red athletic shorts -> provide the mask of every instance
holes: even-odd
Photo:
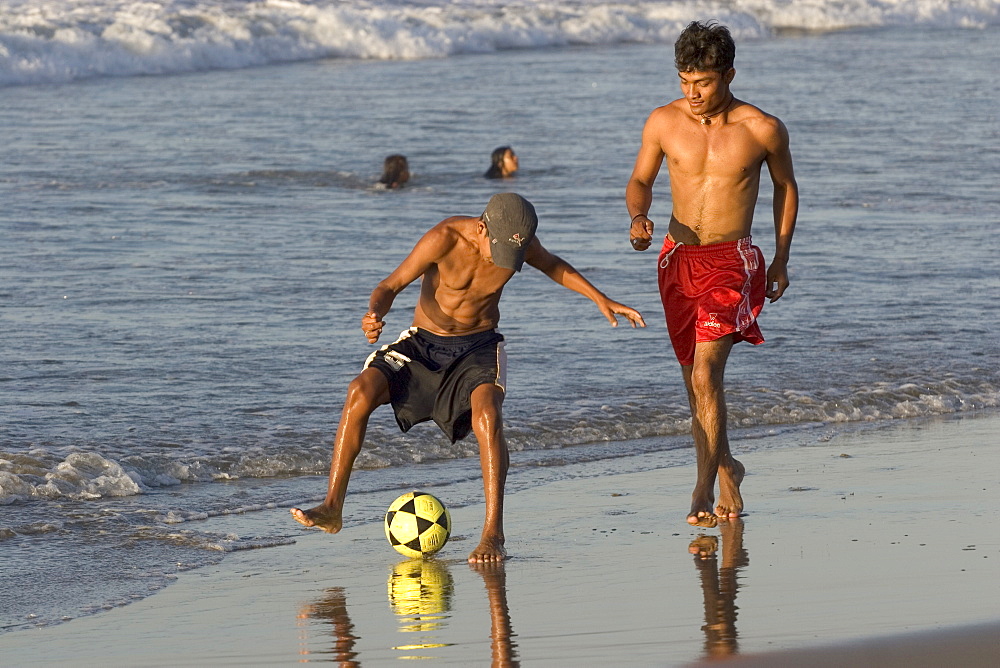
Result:
[[[733,333],[734,342],[747,341],[755,345],[765,342],[756,320],[764,304],[766,275],[762,251],[747,238],[702,246],[678,244],[666,237],[659,258],[658,282],[669,335],[680,365],[694,364],[695,343],[715,340]]]

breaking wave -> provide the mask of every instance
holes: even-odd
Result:
[[[328,58],[373,59],[416,59],[498,51],[578,45],[591,46],[627,43],[672,43],[680,29],[693,19],[715,18],[728,25],[739,39],[765,38],[786,30],[821,31],[863,27],[920,25],[930,27],[983,29],[1000,23],[1000,4],[994,0],[962,0],[944,3],[934,0],[851,0],[799,3],[788,0],[736,0],[704,3],[687,0],[630,3],[584,0],[502,2],[491,0],[365,2],[361,0],[269,0],[254,2],[231,0],[170,0],[139,2],[120,0],[80,0],[70,3],[59,0],[13,0],[0,9],[0,86],[66,82],[93,77],[153,75],[251,67]]]

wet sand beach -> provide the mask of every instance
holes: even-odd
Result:
[[[400,659],[425,659],[424,665],[487,666],[684,666],[733,655],[737,665],[993,665],[1000,649],[1000,522],[993,506],[1000,490],[1000,418],[994,415],[937,421],[899,422],[810,444],[745,452],[747,516],[715,529],[693,529],[684,522],[694,465],[664,467],[661,453],[644,454],[642,472],[587,478],[583,469],[602,466],[596,461],[567,471],[567,477],[508,495],[506,528],[511,559],[500,567],[472,568],[464,561],[478,534],[482,506],[452,508],[455,535],[435,560],[406,561],[389,548],[378,523],[349,527],[336,536],[290,527],[295,545],[236,553],[217,565],[182,573],[173,585],[135,604],[49,627],[9,633],[0,638],[4,666],[73,664],[78,666],[273,665],[332,662],[344,666],[386,666]],[[285,507],[255,516],[212,518],[216,531],[238,522],[293,524]],[[447,487],[434,492],[447,499]]]

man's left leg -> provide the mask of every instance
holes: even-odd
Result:
[[[467,559],[471,563],[499,562],[507,558],[504,546],[503,513],[504,488],[509,465],[509,452],[503,435],[502,410],[504,391],[496,384],[482,384],[475,388],[471,395],[472,427],[479,444],[481,466],[483,479],[486,513],[480,543]]]
[[[744,506],[739,488],[744,476],[743,465],[731,455],[727,432],[727,413],[724,392],[724,371],[733,343],[733,337],[729,335],[713,341],[696,343],[693,365],[682,367],[692,413],[692,431],[696,448],[698,471],[688,522],[693,525],[713,526],[717,520],[738,517]],[[713,508],[715,498],[714,491],[716,477],[720,486],[719,503]]]

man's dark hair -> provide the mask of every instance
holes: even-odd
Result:
[[[708,71],[726,72],[734,66],[735,54],[735,44],[729,31],[725,26],[713,21],[703,23],[695,21],[689,24],[682,32],[675,43],[675,66],[679,72]]]

